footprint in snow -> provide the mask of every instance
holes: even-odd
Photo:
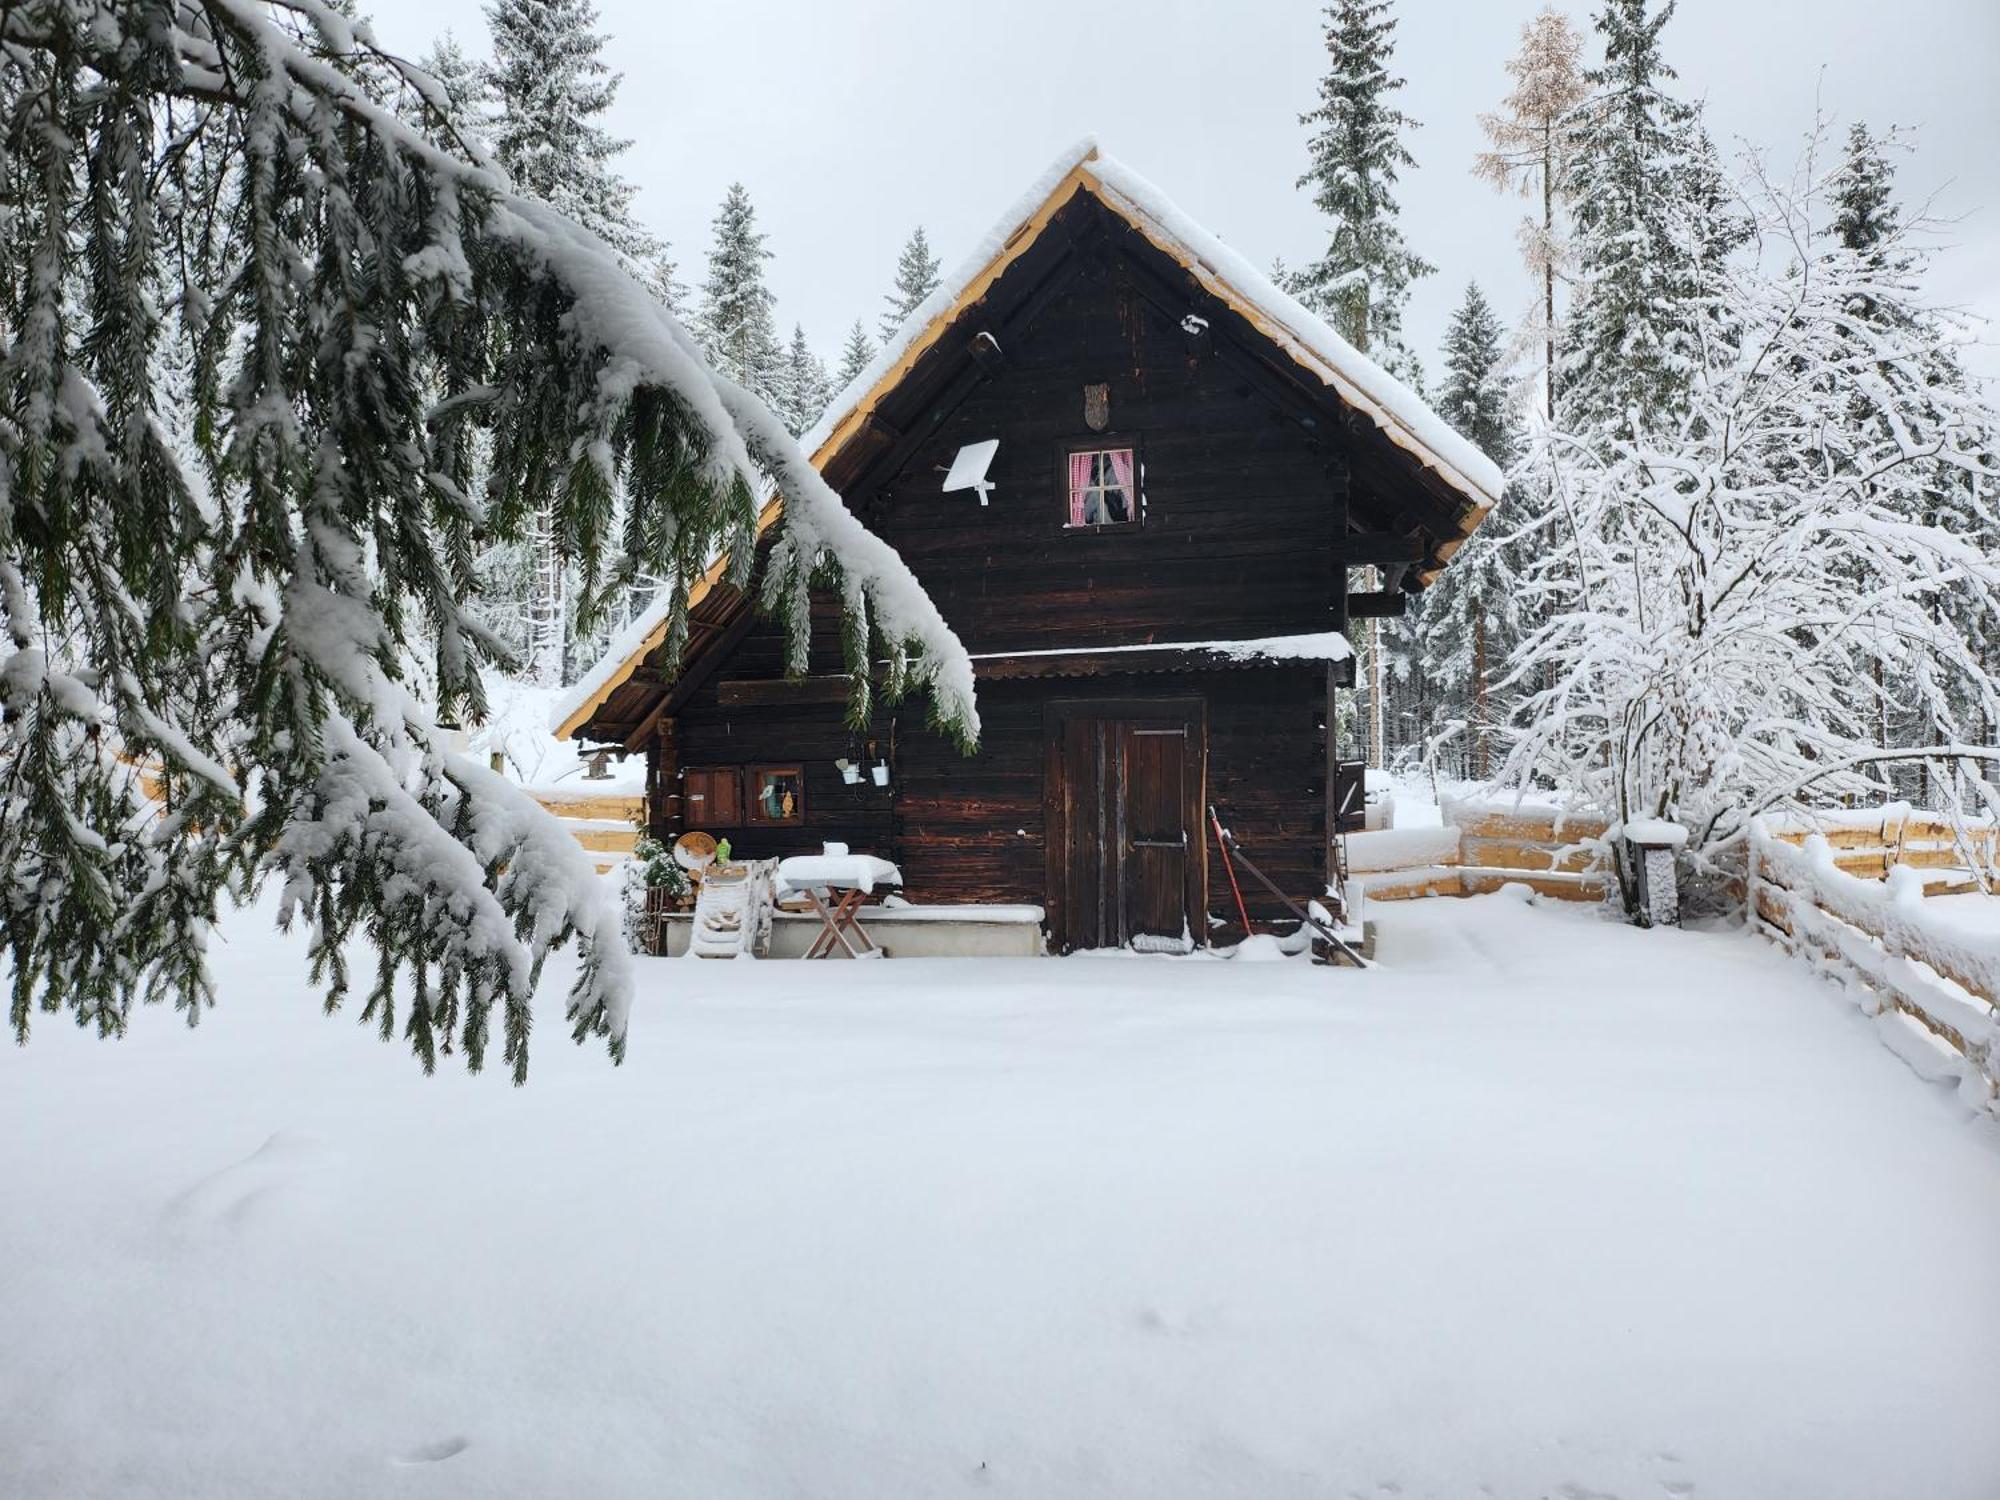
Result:
[[[1174,1338],[1195,1337],[1208,1331],[1214,1322],[1212,1315],[1205,1308],[1183,1312],[1172,1312],[1148,1305],[1138,1308],[1132,1315],[1131,1321],[1138,1330],[1156,1336]]]
[[[170,1201],[164,1215],[170,1223],[187,1229],[222,1228],[236,1233],[251,1232],[267,1223],[295,1215],[324,1201],[319,1185],[338,1157],[323,1139],[305,1132],[279,1131],[247,1158],[208,1175]]]
[[[421,1445],[391,1460],[396,1466],[412,1466],[443,1462],[453,1458],[464,1452],[470,1445],[470,1440],[462,1436],[453,1436]]]

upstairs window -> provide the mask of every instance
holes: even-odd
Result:
[[[1098,527],[1130,524],[1138,520],[1139,505],[1134,448],[1130,447],[1073,450],[1068,457],[1068,527]]]

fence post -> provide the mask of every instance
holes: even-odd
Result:
[[[1644,928],[1681,925],[1676,868],[1677,851],[1686,843],[1687,829],[1664,820],[1645,819],[1628,822],[1623,832],[1637,877],[1639,904],[1636,924]]]

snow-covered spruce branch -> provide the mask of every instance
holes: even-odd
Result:
[[[470,607],[478,551],[546,523],[591,590],[639,573],[671,579],[682,612],[688,583],[725,551],[748,583],[760,497],[779,484],[789,504],[781,575],[834,580],[852,606],[849,649],[898,663],[892,687],[928,687],[940,722],[968,741],[978,730],[965,654],[900,561],[852,519],[767,411],[707,368],[693,343],[611,247],[510,189],[503,173],[451,134],[443,94],[324,0],[13,0],[0,15],[0,618],[0,935],[13,966],[12,1021],[22,1037],[37,1007],[117,1033],[136,999],[175,998],[192,1021],[211,998],[205,942],[221,898],[242,899],[275,872],[338,999],[349,940],[365,936],[378,956],[366,1015],[395,1030],[397,995],[413,992],[400,1026],[426,1064],[454,1045],[478,1068],[496,1005],[516,1078],[526,1066],[528,1004],[542,958],[571,937],[583,951],[571,1022],[620,1046],[631,984],[623,937],[586,859],[529,798],[443,753],[436,725],[483,712],[480,670],[499,648]]]

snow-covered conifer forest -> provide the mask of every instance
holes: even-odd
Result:
[[[607,0],[0,0],[0,948],[13,1038],[0,1072],[0,1495],[1791,1495],[1991,1500],[2000,1473],[2000,443],[1992,275],[2000,128],[1964,108],[2000,50],[1983,0],[1902,15],[1852,0],[1517,0],[992,7],[749,0],[740,13]],[[1306,626],[1225,628],[1298,605],[1273,556],[1321,570]],[[1187,510],[1176,463],[1227,470]],[[1945,127],[1889,84],[1916,67]]]

